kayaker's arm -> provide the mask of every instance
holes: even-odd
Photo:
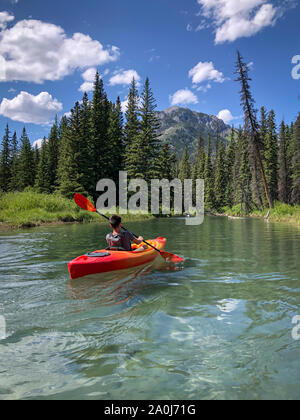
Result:
[[[138,245],[140,245],[143,241],[144,243],[144,238],[141,236],[138,238],[133,240],[134,243]]]

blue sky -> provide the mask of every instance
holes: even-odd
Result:
[[[114,101],[118,95],[125,101],[130,80],[134,74],[142,83],[148,75],[160,110],[173,105],[185,106],[197,111],[218,115],[229,123],[240,124],[241,114],[238,84],[234,82],[234,65],[238,48],[250,66],[253,91],[258,107],[265,105],[268,109],[274,108],[279,122],[283,118],[288,122],[295,120],[299,111],[300,81],[297,77],[300,72],[295,69],[293,79],[292,71],[300,60],[299,30],[300,6],[297,0],[129,0],[88,0],[84,2],[77,0],[52,1],[48,2],[33,0],[1,0],[0,15],[0,130],[1,137],[6,121],[19,135],[24,124],[32,142],[49,133],[49,124],[57,112],[60,117],[69,111],[76,101],[82,98],[82,89],[89,89],[96,68],[102,75],[109,98]]]

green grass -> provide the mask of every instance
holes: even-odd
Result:
[[[0,224],[5,227],[6,226],[18,227],[35,226],[52,223],[72,222],[87,223],[95,222],[96,223],[107,223],[104,218],[96,214],[82,210],[71,200],[65,198],[58,194],[46,195],[48,194],[40,194],[33,191],[28,191],[20,193],[0,193]],[[151,215],[129,214],[122,217],[124,222],[148,219],[153,217]]]
[[[287,204],[276,202],[273,209],[270,212],[269,220],[271,221],[292,223],[300,227],[300,205],[295,206],[291,206]],[[222,211],[225,215],[237,217],[241,216],[241,207],[242,206],[238,205],[230,209],[229,207],[222,208]],[[263,218],[267,215],[268,209],[262,210],[257,209],[252,212],[249,216],[255,217],[259,217]]]

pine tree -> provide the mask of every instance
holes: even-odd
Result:
[[[36,178],[35,182],[35,186],[38,192],[43,193],[50,193],[52,188],[51,183],[50,169],[49,160],[49,145],[46,138],[44,138],[41,147],[39,154],[39,162],[38,162]]]
[[[81,141],[80,132],[80,107],[78,101],[71,111],[71,116],[69,119],[69,123],[63,132],[61,152],[59,163],[59,191],[68,198],[73,198],[75,193],[87,194],[83,186],[83,174],[80,167],[80,145]]]
[[[9,186],[9,190],[12,191],[17,191],[18,187],[18,179],[19,159],[19,151],[18,140],[16,132],[15,131],[12,138],[11,147],[11,177]]]
[[[218,148],[218,152],[216,162],[216,166],[215,185],[214,189],[215,195],[215,206],[218,210],[222,208],[225,204],[225,200],[227,185],[226,161],[226,149],[224,143],[220,141]]]
[[[286,203],[288,203],[289,191],[288,173],[287,158],[287,136],[286,138],[287,133],[286,126],[283,120],[280,127],[279,144],[279,151],[278,162],[279,172],[278,174],[279,178],[278,183],[278,187],[279,201]]]
[[[299,113],[293,132],[293,140],[294,154],[292,162],[292,169],[293,173],[292,177],[293,181],[292,188],[292,194],[291,199],[293,204],[300,204],[300,115]]]
[[[140,124],[138,116],[138,112],[139,108],[138,104],[139,102],[139,98],[135,79],[133,79],[131,85],[128,97],[128,104],[126,114],[126,122],[124,131],[125,135],[124,137],[125,143],[125,169],[127,172],[129,178],[136,178],[142,172],[142,168],[137,166],[137,160],[139,160],[141,144],[140,129]]]
[[[245,116],[245,127],[249,133],[249,138],[251,149],[251,153],[253,153],[256,159],[261,172],[263,183],[267,201],[270,208],[272,207],[272,203],[266,179],[260,150],[261,144],[259,132],[259,127],[256,116],[257,112],[255,108],[255,103],[251,93],[250,88],[249,81],[251,81],[249,74],[249,70],[248,66],[244,63],[242,58],[240,52],[238,52],[238,56],[236,68],[236,72],[238,75],[237,81],[241,82],[241,104],[242,104]]]
[[[109,122],[108,135],[110,151],[110,161],[109,159],[110,169],[109,167],[110,178],[114,180],[118,185],[119,175],[119,171],[124,170],[124,145],[123,122],[123,117],[120,98],[118,96],[116,104],[113,104],[111,109]]]
[[[236,152],[235,130],[232,126],[230,141],[229,145],[226,152],[226,169],[227,183],[225,195],[225,203],[223,203],[231,208],[234,204],[234,167]]]
[[[202,136],[200,135],[198,142],[197,152],[196,153],[192,167],[193,195],[193,203],[196,204],[196,192],[197,180],[199,179],[203,179],[204,177],[205,160],[204,141]]]
[[[272,202],[278,199],[278,148],[276,128],[275,118],[275,114],[273,110],[269,113],[268,122],[268,129],[267,133],[265,149],[264,158],[265,171],[266,179],[268,184],[269,192]]]
[[[27,135],[25,127],[24,126],[21,138],[21,144],[19,164],[18,177],[18,187],[21,191],[28,187],[32,187],[35,181],[34,160],[34,153]]]
[[[261,107],[260,112],[260,117],[259,132],[260,146],[260,150],[262,151],[262,155],[263,157],[265,147],[267,134],[268,130],[268,124],[267,119],[268,115],[267,111],[265,107]]]
[[[0,158],[0,190],[6,192],[9,190],[9,186],[11,177],[11,141],[9,128],[7,123],[4,136],[2,142],[2,148]]]
[[[293,123],[289,126],[287,123],[286,128],[285,138],[286,140],[286,151],[287,173],[287,203],[291,205],[291,198],[293,179],[292,180],[293,152],[293,133],[294,127]]]
[[[208,144],[206,156],[204,175],[205,187],[205,208],[212,210],[215,208],[215,200],[213,184],[214,185],[213,171],[213,167],[211,155],[211,140],[210,135],[208,139]]]
[[[241,163],[239,175],[240,198],[241,206],[241,214],[249,215],[252,207],[251,188],[251,174],[249,158],[249,145],[247,139],[246,141],[246,136],[249,135],[246,130],[243,134],[242,130],[239,134],[241,137],[240,142],[242,149],[241,159]]]
[[[139,115],[141,120],[140,125],[140,135],[141,139],[140,143],[142,148],[140,151],[140,158],[143,168],[143,177],[148,181],[159,177],[159,161],[158,159],[161,148],[161,142],[158,135],[158,131],[160,126],[159,120],[155,111],[157,106],[150,85],[149,77],[147,77],[145,82],[144,89],[141,96],[141,104],[139,110]]]
[[[57,118],[56,116],[55,122],[51,129],[49,137],[47,146],[48,154],[48,163],[49,167],[48,172],[50,179],[50,192],[54,192],[56,188],[56,184],[58,173],[58,166],[59,146],[59,142],[58,123]]]
[[[205,160],[205,156],[204,141],[203,137],[200,135],[198,142],[197,152],[196,155],[194,164],[194,168],[195,176],[199,179],[204,179]]]
[[[78,165],[82,174],[82,184],[84,188],[92,197],[95,192],[95,186],[94,184],[95,180],[93,176],[93,169],[94,171],[93,162],[93,138],[91,132],[91,105],[86,92],[84,94],[81,105],[79,111],[79,129],[78,146],[79,148]]]
[[[191,177],[191,167],[188,152],[188,150],[187,145],[184,150],[183,156],[180,162],[179,167],[179,178],[183,184],[185,179],[190,179]]]
[[[176,163],[176,154],[172,152],[172,149],[170,143],[166,142],[161,149],[159,159],[160,167],[159,174],[159,178],[162,179],[172,180],[174,175],[174,166]]]
[[[103,82],[98,72],[97,71],[95,78],[93,97],[91,115],[91,149],[92,163],[93,171],[92,169],[91,190],[94,200],[96,200],[96,185],[99,180],[107,176],[107,166],[106,164],[109,158],[108,151],[108,132],[109,104],[106,95],[104,91]]]

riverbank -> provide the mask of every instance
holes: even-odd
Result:
[[[53,225],[69,223],[107,223],[105,219],[96,214],[81,210],[73,201],[65,198],[58,194],[41,194],[31,191],[29,192],[5,193],[1,193],[0,198],[0,230],[4,230],[20,228],[28,228],[46,225]],[[152,215],[129,214],[122,217],[124,223],[131,221],[152,219]]]
[[[294,206],[295,207],[282,203],[276,202],[273,209],[271,209],[269,215],[268,220],[275,222],[280,222],[293,224],[300,227],[300,205]],[[240,217],[241,215],[241,207],[236,205],[233,209],[224,208],[221,215],[223,216]],[[262,211],[258,210],[253,211],[249,216],[255,218],[266,218],[268,214],[268,209]]]

